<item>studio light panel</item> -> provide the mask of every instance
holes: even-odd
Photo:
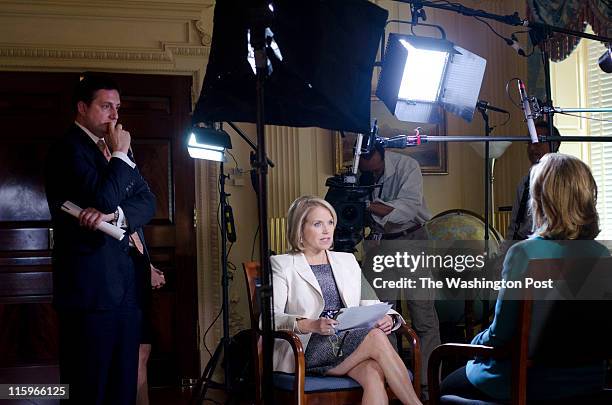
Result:
[[[456,114],[468,121],[472,120],[484,75],[486,60],[444,39],[397,34],[391,33],[389,37],[379,78],[376,95],[399,120],[413,122],[436,123],[443,122],[443,110]]]

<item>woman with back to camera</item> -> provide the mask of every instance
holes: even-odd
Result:
[[[597,187],[589,167],[576,157],[557,153],[548,153],[531,170],[529,207],[533,221],[533,233],[529,239],[519,242],[509,249],[503,265],[502,278],[506,280],[520,280],[526,273],[530,259],[584,258],[609,256],[608,250],[593,239],[599,234],[598,217],[596,209]],[[510,400],[511,360],[482,359],[476,358],[444,379],[441,386],[441,395],[456,395],[466,398],[496,402]],[[605,378],[605,369],[602,362],[576,367],[554,367],[532,366],[528,375],[528,400],[554,400],[601,391]],[[498,297],[492,324],[473,339],[472,344],[500,347],[508,345],[516,337],[519,301],[503,298],[507,292],[502,289]],[[558,339],[566,339],[565,331],[561,331]]]
[[[336,220],[336,213],[330,204],[324,200],[316,197],[303,196],[294,201],[288,211],[288,237],[290,253],[270,257],[273,279],[275,326],[280,330],[290,330],[298,334],[305,350],[306,371],[311,374],[338,376],[347,375],[357,381],[364,389],[362,404],[386,404],[388,400],[385,388],[385,380],[403,404],[420,404],[410,381],[408,371],[387,336],[405,322],[396,311],[391,310],[370,329],[355,329],[336,333],[335,328],[338,322],[331,318],[340,308],[374,304],[379,300],[362,300],[361,293],[362,274],[360,268],[353,254],[331,251]],[[274,351],[274,367],[275,371],[294,372],[294,361],[291,349],[287,342],[277,340]]]

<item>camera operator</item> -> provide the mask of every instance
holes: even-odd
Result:
[[[381,142],[376,142],[373,149],[368,154],[362,155],[360,159],[359,168],[362,173],[360,184],[367,183],[375,184],[380,187],[374,188],[372,199],[367,208],[372,217],[370,239],[387,240],[428,240],[428,234],[423,224],[430,219],[431,215],[426,206],[423,194],[423,182],[420,167],[417,161],[409,156],[385,150]],[[407,304],[413,327],[419,337],[421,344],[421,351],[423,392],[427,393],[426,384],[428,359],[433,349],[440,344],[439,323],[432,296],[429,300],[416,300],[406,297]]]
[[[395,239],[428,240],[427,231],[423,227],[424,223],[430,219],[431,215],[426,206],[423,195],[422,178],[420,167],[417,161],[409,156],[385,150],[381,142],[375,142],[373,149],[367,154],[361,155],[359,166],[362,175],[360,183],[372,183],[378,186],[373,193],[373,200],[369,204],[368,209],[373,219],[370,239],[376,239],[391,240]]]

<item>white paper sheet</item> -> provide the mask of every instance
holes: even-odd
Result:
[[[101,222],[97,229],[110,236],[120,241],[124,237],[125,231],[119,227],[106,222]],[[82,209],[73,203],[69,201],[65,201],[62,205],[61,209],[65,212],[77,218],[78,218],[82,210]]]
[[[341,331],[349,329],[369,327],[373,327],[375,323],[379,320],[391,309],[392,305],[387,303],[378,303],[372,305],[343,308],[340,313],[336,318],[338,322],[337,330]]]

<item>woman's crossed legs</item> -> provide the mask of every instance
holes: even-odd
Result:
[[[371,330],[354,352],[349,355],[342,363],[327,372],[327,375],[339,376],[347,375],[359,382],[364,391],[362,404],[381,404],[382,399],[387,400],[385,389],[385,379],[389,385],[391,389],[403,404],[422,404],[413,389],[406,367],[383,331],[376,328]]]

